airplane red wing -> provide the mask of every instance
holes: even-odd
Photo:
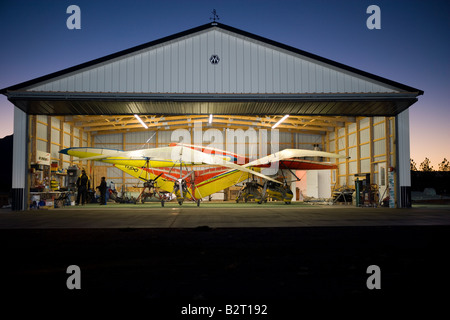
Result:
[[[335,164],[330,163],[313,161],[297,159],[289,159],[285,160],[281,160],[278,164],[278,168],[282,169],[301,170],[314,170],[333,169],[337,169],[337,165]],[[266,168],[269,165],[265,165]]]

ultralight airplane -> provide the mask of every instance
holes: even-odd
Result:
[[[321,151],[297,149],[286,149],[256,160],[252,161],[245,157],[229,152],[217,149],[177,143],[173,143],[166,147],[154,148],[128,151],[83,147],[78,147],[63,149],[60,153],[77,157],[81,160],[94,160],[112,164],[119,169],[143,181],[145,185],[157,188],[175,194],[180,205],[187,199],[193,200],[200,206],[200,199],[256,176],[265,180],[260,203],[267,196],[272,196],[289,203],[292,198],[292,192],[288,192],[287,183],[282,170],[305,170],[336,169],[336,164],[300,159],[298,158],[306,157],[346,158],[342,155]],[[261,168],[272,166],[280,168],[285,182],[279,181],[261,173]],[[165,200],[156,190],[153,195],[158,195],[162,206]]]

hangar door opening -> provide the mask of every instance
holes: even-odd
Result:
[[[43,180],[57,180],[57,185],[63,188],[68,186],[67,169],[75,166],[88,172],[91,176],[93,185],[98,185],[102,175],[116,189],[134,196],[139,192],[142,182],[111,164],[94,161],[83,161],[75,157],[59,153],[61,149],[89,147],[120,150],[124,151],[164,147],[174,143],[200,144],[206,146],[237,153],[252,160],[285,149],[301,149],[326,151],[345,155],[348,159],[332,160],[338,167],[333,170],[301,170],[287,173],[294,195],[293,202],[307,198],[334,198],[336,190],[343,188],[355,189],[355,174],[370,174],[372,184],[377,185],[378,191],[378,199],[386,196],[386,168],[395,163],[394,132],[394,117],[332,117],[292,116],[280,126],[275,137],[270,127],[281,116],[215,116],[213,121],[209,124],[209,116],[171,116],[139,115],[150,128],[144,129],[132,115],[106,116],[31,116],[30,165],[42,164],[42,154],[49,154],[47,173],[40,169],[30,180],[30,190],[35,190]],[[214,200],[232,200],[233,190],[240,188],[242,183],[235,187],[212,196]],[[309,158],[310,160],[329,161],[330,159]]]

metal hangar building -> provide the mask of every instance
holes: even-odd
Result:
[[[171,133],[177,129],[185,129],[192,133],[195,123],[202,123],[203,145],[208,144],[208,130],[269,130],[283,115],[290,115],[279,127],[279,148],[317,149],[347,155],[347,159],[336,159],[337,168],[328,173],[324,182],[322,176],[315,172],[307,172],[308,193],[318,196],[318,185],[325,185],[326,194],[338,187],[355,186],[355,174],[370,174],[371,180],[379,185],[380,193],[385,193],[389,185],[397,207],[410,207],[410,194],[409,107],[416,102],[423,91],[223,24],[213,22],[0,90],[14,105],[13,194],[13,210],[28,209],[32,184],[30,168],[45,153],[51,163],[62,169],[75,165],[86,168],[93,177],[105,176],[119,187],[132,188],[137,180],[106,164],[80,160],[58,152],[65,147],[94,147],[127,150],[165,146],[171,142]],[[145,130],[135,117],[140,116],[149,128]],[[255,147],[245,141],[245,153]],[[393,181],[387,178],[390,170],[394,172]],[[293,200],[301,197],[296,191]],[[258,140],[263,143],[270,145],[270,141]],[[215,119],[209,123],[211,113]]]

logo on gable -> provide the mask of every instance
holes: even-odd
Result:
[[[220,60],[219,56],[215,54],[214,54],[210,57],[209,61],[210,59],[211,64],[218,64]]]

